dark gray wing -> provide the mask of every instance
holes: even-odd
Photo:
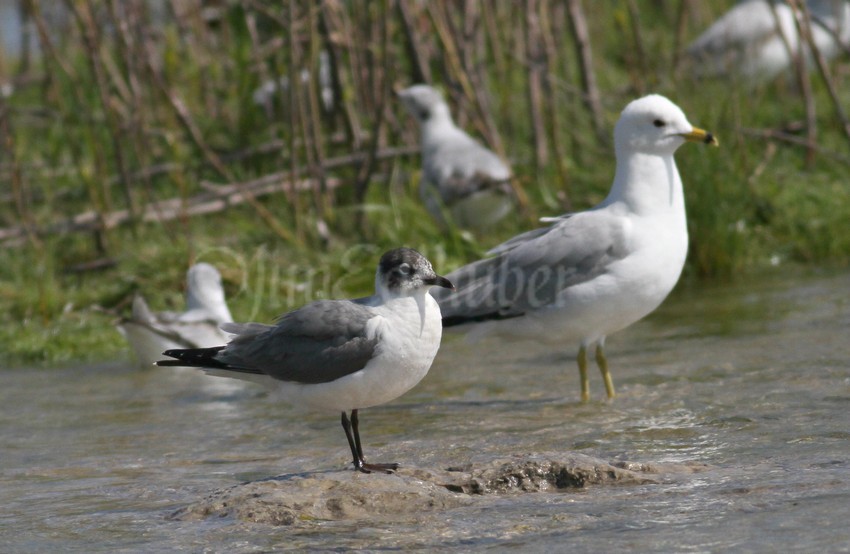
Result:
[[[559,293],[570,287],[593,279],[606,272],[609,265],[626,254],[623,223],[621,219],[602,211],[588,211],[557,220],[556,224],[543,230],[535,230],[516,237],[493,249],[498,255],[462,267],[446,276],[456,285],[457,292],[449,295],[432,288],[432,295],[438,300],[446,326],[481,320],[508,318],[522,315],[527,311],[554,303]]]
[[[279,380],[313,384],[329,382],[362,369],[372,357],[377,343],[377,337],[367,338],[366,324],[374,315],[368,306],[345,300],[329,300],[315,302],[282,316],[275,325],[271,326],[254,323],[244,324],[225,324],[221,328],[236,335],[226,347],[216,355],[216,360],[237,371],[260,372]]]

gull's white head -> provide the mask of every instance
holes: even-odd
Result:
[[[652,94],[630,102],[622,112],[615,128],[615,146],[618,152],[636,152],[659,155],[672,155],[685,141],[700,142],[715,145],[719,144],[712,134],[690,124],[682,110],[675,104],[661,95]]]
[[[226,313],[228,320],[230,316],[226,303],[221,275],[211,264],[201,262],[194,265],[187,271],[187,306],[188,310],[199,309],[205,309],[222,316]]]
[[[405,107],[417,120],[422,125],[429,122],[434,121],[446,120],[451,121],[449,109],[440,92],[436,89],[428,85],[418,84],[396,92]]]
[[[399,248],[386,252],[381,259],[376,274],[376,291],[383,297],[391,298],[424,294],[433,286],[437,286],[454,289],[452,283],[447,279],[435,273],[430,262],[416,250],[408,248]]]

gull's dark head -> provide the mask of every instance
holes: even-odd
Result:
[[[424,293],[433,286],[437,286],[454,289],[452,283],[447,279],[435,273],[430,262],[416,250],[408,248],[398,248],[387,252],[381,257],[376,276],[376,289],[380,294],[385,292],[392,296],[410,296],[419,292]]]

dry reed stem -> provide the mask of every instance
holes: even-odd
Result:
[[[591,45],[587,23],[580,0],[568,0],[567,5],[578,58],[583,94],[583,101],[591,116],[593,125],[598,141],[603,144],[607,141],[607,131],[605,126],[600,94],[593,66]]]
[[[123,137],[116,125],[115,116],[109,91],[109,87],[101,59],[99,30],[94,21],[93,8],[89,1],[74,2],[68,0],[67,3],[75,17],[80,28],[87,59],[92,74],[94,78],[107,129],[112,139],[112,148],[126,203],[132,215],[135,211],[130,181],[127,176],[127,170],[121,147]],[[106,207],[111,210],[111,201],[108,189],[103,189],[103,198],[107,200]],[[105,169],[106,165],[104,153],[100,153],[101,159],[100,168]],[[92,126],[97,124],[91,120]]]
[[[541,34],[537,0],[527,0],[525,14],[525,46],[526,60],[528,69],[527,88],[529,111],[533,134],[536,172],[540,174],[549,161],[546,134],[543,119],[543,73],[544,67],[540,36]]]
[[[826,86],[836,114],[846,137],[850,142],[850,122],[838,96],[837,89],[831,76],[827,62],[814,40],[812,30],[812,19],[810,11],[806,5],[797,3],[800,17],[794,19],[801,37],[805,40],[811,49],[816,66],[823,81]],[[837,36],[832,38],[836,40]]]
[[[809,168],[814,163],[817,132],[816,108],[814,103],[814,99],[805,59],[803,53],[804,41],[800,39],[797,50],[793,49],[784,33],[778,32],[786,50],[793,61],[794,72],[803,97],[806,114],[806,124],[807,142],[806,163]],[[795,0],[789,0],[789,4],[794,12],[798,34],[802,39],[802,35],[797,17],[799,10],[799,3]],[[774,4],[769,2],[769,7],[773,16],[777,31],[781,28],[779,17]]]

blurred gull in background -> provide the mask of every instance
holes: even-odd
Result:
[[[758,83],[768,81],[793,67],[792,54],[800,50],[801,44],[793,10],[787,2],[776,0],[743,0],[718,19],[687,48],[687,53],[693,62],[693,73],[697,76],[736,76],[750,83]],[[809,0],[805,3],[811,15],[811,29],[813,41],[819,52],[828,60],[835,58],[850,45],[850,3],[845,0]],[[803,42],[803,49],[807,68],[814,67],[812,54],[807,42]]]
[[[162,358],[162,352],[169,349],[180,348],[199,348],[219,345],[227,341],[230,335],[220,329],[219,325],[233,321],[225,299],[221,276],[213,266],[207,263],[199,263],[192,266],[187,273],[186,311],[182,313],[168,312],[153,313],[141,296],[135,297],[131,316],[120,321],[117,326],[132,348],[141,365],[149,367]]]
[[[516,203],[510,184],[511,171],[496,154],[486,148],[454,124],[449,109],[440,92],[428,85],[419,84],[399,91],[398,95],[406,108],[420,124],[423,171],[420,186],[420,194],[427,209],[440,224],[446,225],[446,212],[452,222],[462,228],[477,230],[489,228],[507,215]]]

